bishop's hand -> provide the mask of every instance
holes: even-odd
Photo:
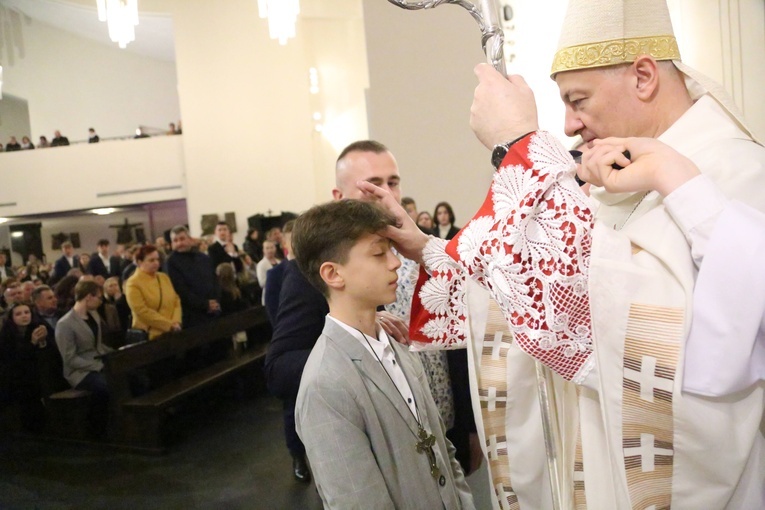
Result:
[[[600,140],[594,140],[590,148],[583,148],[582,163],[577,172],[580,178],[597,186],[601,186],[613,193],[657,190],[662,196],[666,196],[687,181],[701,173],[693,162],[672,148],[656,139],[648,138],[607,138]],[[623,155],[624,151],[629,151],[630,159]],[[613,169],[613,164],[619,165],[622,169]]]
[[[475,90],[473,103],[471,107],[470,125],[477,137],[487,148],[492,149],[499,144],[510,142],[530,132],[538,130],[537,110],[533,92],[520,75],[511,75],[507,78],[487,64],[479,64],[474,71],[480,82]]]
[[[398,252],[408,259],[421,263],[422,259],[422,252],[430,237],[423,233],[391,193],[366,181],[359,181],[356,186],[364,193],[365,199],[373,199],[396,217],[397,227],[390,226],[381,234],[391,239]]]

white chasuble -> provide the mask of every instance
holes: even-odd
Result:
[[[684,349],[690,326],[696,270],[686,234],[666,211],[657,192],[613,196],[597,190],[594,195],[601,202],[596,223],[585,199],[573,182],[573,164],[564,148],[550,135],[540,131],[513,144],[495,177],[488,198],[475,218],[449,243],[433,239],[428,244],[412,310],[411,336],[417,349],[469,347],[474,410],[496,497],[495,508],[545,509],[551,506],[533,364],[536,358],[563,377],[555,382],[564,446],[561,463],[565,508],[622,509],[764,508],[765,460],[762,455],[763,385],[723,398],[706,398],[682,393]],[[765,211],[765,149],[751,141],[712,100],[703,97],[660,138],[693,160],[726,195]]]

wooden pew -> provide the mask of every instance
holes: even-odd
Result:
[[[212,321],[208,324],[174,333],[166,333],[154,340],[126,347],[103,356],[104,372],[111,394],[110,440],[120,445],[139,450],[157,453],[164,451],[162,428],[168,409],[183,399],[248,367],[265,357],[267,344],[270,339],[270,328],[265,309],[259,306]],[[157,362],[182,355],[193,349],[211,345],[222,341],[228,350],[226,358],[170,381],[142,395],[135,397],[131,394],[130,379],[132,374]],[[234,345],[230,337],[240,331],[255,331],[256,335],[248,334],[248,347],[244,349]]]

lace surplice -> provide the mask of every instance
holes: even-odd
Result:
[[[466,278],[471,278],[487,290],[500,307],[518,346],[568,380],[581,383],[593,365],[588,289],[587,284],[593,215],[573,176],[575,167],[570,155],[555,137],[545,132],[535,132],[512,145],[494,178],[488,196],[476,216],[450,242],[432,237],[423,251],[423,261],[412,309],[410,332],[418,350],[464,348],[468,335],[466,293]]]

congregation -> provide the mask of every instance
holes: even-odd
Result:
[[[37,145],[32,142],[29,136],[23,136],[20,143],[15,136],[11,135],[5,145],[0,142],[0,152],[9,152],[64,146],[70,146],[69,138],[63,135],[59,130],[54,130],[54,136],[50,140],[44,135],[40,136]],[[178,135],[182,134],[182,125],[180,120],[176,123],[169,123],[167,132],[157,134]],[[99,143],[101,139],[94,128],[92,127],[88,129],[88,135],[87,142],[83,141],[82,143]],[[135,138],[144,138],[152,135],[146,134],[145,128],[138,128]]]
[[[213,235],[202,239],[192,238],[184,225],[175,226],[169,233],[170,242],[161,236],[152,244],[118,245],[113,250],[108,239],[99,239],[94,253],[76,253],[71,241],[61,243],[61,256],[51,264],[31,254],[24,265],[10,266],[7,253],[0,252],[0,399],[4,405],[18,406],[21,427],[30,432],[40,432],[45,426],[44,397],[69,388],[88,391],[95,397],[89,425],[92,438],[105,433],[108,392],[99,356],[135,341],[135,331],[152,340],[166,333],[197,326],[260,303],[262,292],[256,274],[263,250],[257,239],[257,230],[251,231],[243,251],[233,243],[229,226],[220,221]],[[279,228],[267,232],[272,248],[279,237]],[[276,264],[284,258],[281,252],[272,254],[272,263]]]
[[[266,232],[251,227],[237,246],[231,222],[202,222],[210,236],[194,239],[187,225],[177,225],[151,243],[115,246],[107,238],[81,253],[67,240],[55,262],[36,254],[14,268],[0,252],[0,411],[13,407],[25,432],[42,433],[47,396],[65,389],[88,394],[87,434],[94,440],[107,439],[111,417],[118,413],[125,443],[158,450],[164,416],[178,416],[177,401],[236,372],[240,387],[253,381],[240,377],[247,363],[282,405],[284,441],[295,481],[313,482],[325,508],[487,509],[466,477],[483,467],[493,509],[764,508],[765,276],[756,264],[765,231],[763,198],[756,191],[765,178],[765,151],[725,94],[681,61],[665,0],[571,0],[550,75],[561,93],[565,134],[578,139],[579,158],[543,127],[532,88],[521,78],[480,63],[469,123],[494,170],[484,202],[473,217],[457,218],[450,202],[440,201],[430,213],[404,194],[396,156],[383,143],[365,139],[347,145],[337,157],[331,199]],[[257,319],[268,327],[258,351],[236,352]],[[622,49],[591,63],[571,56],[616,40]],[[172,383],[160,389],[150,370],[157,361]],[[149,137],[140,127],[134,138]],[[13,151],[23,147],[11,136]],[[219,339],[229,351],[215,350]],[[250,468],[247,482],[259,478]]]

